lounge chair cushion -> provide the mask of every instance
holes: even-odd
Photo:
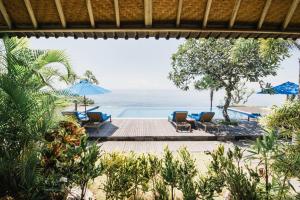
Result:
[[[90,119],[90,121],[101,122],[107,121],[107,120],[111,118],[111,115],[106,114],[101,112],[88,112],[88,115]]]
[[[86,114],[84,113],[78,112],[77,110],[76,115],[79,120],[85,119],[83,118],[86,118]]]
[[[184,112],[189,113],[186,111],[175,111],[170,115],[168,116],[168,120],[171,121],[175,122],[176,113],[179,112]]]
[[[191,118],[195,119],[196,121],[200,121],[205,120],[202,122],[210,122],[213,117],[215,114],[214,112],[200,112],[199,114],[193,113],[190,115],[188,116]],[[211,116],[207,118],[207,115],[209,115]],[[206,117],[206,119],[202,119],[204,118]]]
[[[193,113],[190,115],[188,116],[191,118],[195,119],[196,121],[200,121],[200,119],[205,112],[200,112],[202,113]]]

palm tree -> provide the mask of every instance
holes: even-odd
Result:
[[[28,48],[28,39],[20,39],[14,38],[8,39],[7,37],[3,39],[3,49],[0,55],[1,62],[0,69],[0,73],[16,78],[26,86],[30,87],[34,87],[36,89],[41,89],[45,87],[49,87],[53,89],[52,80],[56,78],[65,82],[68,83],[72,82],[75,77],[75,75],[70,65],[67,57],[64,51],[56,50],[35,50]],[[56,68],[58,65],[63,67],[66,72],[62,72]]]
[[[89,70],[85,70],[87,71],[84,73],[83,79],[85,79],[92,83],[96,84],[97,86],[99,83],[99,82],[96,77],[93,73],[93,72]]]
[[[48,50],[44,51],[40,50],[33,50],[28,48],[27,39],[4,38],[1,46],[0,57],[0,181],[0,196],[3,194],[9,194],[14,196],[18,199],[37,199],[34,195],[40,192],[39,189],[43,183],[43,179],[40,177],[39,160],[40,145],[43,140],[43,136],[49,129],[52,125],[53,120],[54,102],[55,97],[52,92],[54,88],[51,83],[52,78],[56,77],[66,82],[70,81],[70,77],[72,70],[64,51]],[[67,72],[63,74],[54,68],[58,64],[64,67]]]

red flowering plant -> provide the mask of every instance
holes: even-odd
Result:
[[[81,155],[79,151],[73,151],[78,148],[83,140],[86,140],[86,133],[84,128],[80,127],[81,126],[74,121],[70,120],[59,121],[57,128],[52,129],[52,131],[45,134],[45,142],[44,147],[41,154],[41,165],[43,174],[47,177],[46,180],[46,184],[50,189],[54,193],[65,193],[66,188],[70,185],[69,177],[73,172],[75,168],[74,163],[70,165],[70,160],[73,159],[73,161],[81,159]]]

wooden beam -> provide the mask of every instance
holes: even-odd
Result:
[[[145,20],[145,26],[147,27],[151,27],[152,25],[152,0],[144,0],[144,4]]]
[[[202,26],[204,28],[206,28],[208,20],[208,18],[212,2],[212,0],[207,0],[206,9],[205,8],[205,13]]]
[[[120,21],[119,6],[119,1],[118,0],[114,0],[115,15],[116,21],[116,25],[119,29],[120,25]]]
[[[61,1],[59,0],[55,0],[55,2],[57,9],[60,19],[61,23],[63,28],[66,28],[66,22],[65,17],[63,11],[62,4],[61,6]]]
[[[93,13],[91,2],[91,0],[86,0],[87,7],[90,20],[91,25],[94,29],[95,26],[95,23]]]
[[[288,35],[297,37],[300,37],[300,33],[296,31],[266,30],[249,29],[249,30],[243,28],[237,29],[210,29],[188,28],[134,28],[93,28],[95,29],[90,28],[86,28],[52,29],[46,28],[44,29],[18,29],[8,30],[0,29],[0,33],[34,33],[38,32],[49,33],[67,33],[82,32],[91,33],[89,32],[96,33],[117,33],[122,32],[129,33],[142,32],[148,34],[152,37],[152,33],[167,33],[165,32],[174,33],[210,33],[225,33],[232,34],[230,33],[249,34],[259,34],[270,35],[268,34]]]
[[[286,16],[286,17],[282,26],[282,28],[284,31],[287,27],[297,7],[300,1],[300,0],[293,0],[293,1]]]
[[[30,0],[24,0],[27,10],[33,25],[35,29],[39,26],[38,25],[33,11],[30,1]]]
[[[183,0],[178,0],[178,5],[177,14],[176,23],[176,27],[179,27],[180,25],[180,21],[182,9]]]
[[[9,16],[3,3],[3,0],[0,0],[0,10],[3,16],[5,21],[6,21],[8,28],[10,29],[12,28],[12,24]]]
[[[114,0],[115,15],[116,21],[116,25],[119,29],[120,25],[120,19],[119,8],[119,4],[118,0]]]
[[[261,29],[262,26],[265,18],[267,14],[272,1],[273,0],[266,0],[266,2],[261,15],[259,21],[258,26],[257,24],[257,29]]]
[[[241,0],[236,0],[235,3],[232,13],[231,18],[229,24],[229,28],[232,28],[234,25],[237,14],[241,3]]]

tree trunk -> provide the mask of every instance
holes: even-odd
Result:
[[[232,97],[231,91],[227,90],[226,90],[225,105],[224,103],[223,111],[223,115],[224,119],[226,122],[230,122],[230,118],[228,114],[228,108],[230,105]]]
[[[171,196],[172,200],[174,200],[174,188],[172,184],[171,186]]]
[[[213,101],[214,91],[212,88],[210,91],[210,111],[212,112]]]
[[[84,182],[81,186],[81,195],[80,200],[84,200],[85,195],[87,186],[87,182]]]

